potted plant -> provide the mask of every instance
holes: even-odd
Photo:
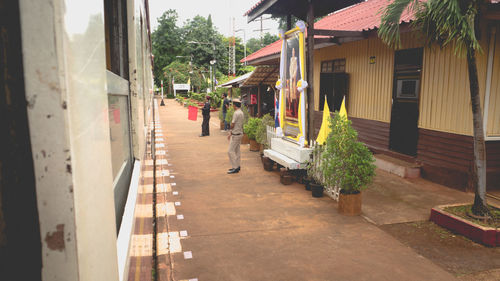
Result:
[[[248,107],[243,104],[242,103],[241,109],[244,115],[244,120],[243,124],[246,125],[250,117],[248,109]],[[244,133],[241,144],[248,144],[250,143],[248,135],[245,133]]]
[[[273,169],[274,163],[270,158],[264,156],[263,150],[268,147],[267,132],[267,126],[274,126],[274,118],[269,114],[267,114],[262,117],[261,122],[258,127],[257,130],[256,137],[256,141],[260,144],[260,148],[261,158],[265,170],[270,171],[274,170]]]
[[[268,146],[267,145],[268,140],[267,139],[267,126],[274,126],[274,118],[269,114],[267,114],[262,117],[261,122],[258,127],[257,129],[256,136],[256,140],[261,146],[261,150]]]
[[[246,135],[247,134],[250,141],[250,151],[259,151],[259,146],[256,140],[256,135],[258,127],[261,122],[261,119],[257,118],[250,118],[243,128]]]
[[[307,165],[307,177],[304,181],[306,184],[306,190],[312,190],[312,196],[318,198],[323,196],[324,187],[323,182],[324,184],[323,173],[321,167],[322,154],[324,151],[324,146],[317,143],[314,147],[310,157],[310,159]]]
[[[334,118],[330,118],[330,127],[331,131],[326,141],[325,150],[322,154],[321,161],[321,168],[325,182],[329,186],[335,186],[340,188],[338,208],[339,213],[350,215],[357,215],[361,214],[361,191],[366,188],[371,181],[375,174],[374,158],[372,154],[365,145],[357,140],[357,132],[352,128],[351,123],[347,118],[335,112]]]
[[[291,185],[293,182],[293,177],[289,170],[286,168],[280,168],[280,182],[284,185]]]

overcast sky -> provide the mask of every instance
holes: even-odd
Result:
[[[260,28],[260,21],[247,24],[247,18],[242,15],[260,0],[179,0],[175,1],[171,0],[149,0],[151,26],[154,31],[158,24],[156,19],[169,9],[175,9],[179,16],[178,26],[182,26],[185,20],[190,19],[197,15],[207,17],[210,13],[212,16],[212,20],[219,32],[226,36],[232,35],[230,20],[231,16],[235,18],[235,29],[246,29],[246,40],[253,37],[257,39],[260,35],[260,31],[254,31]],[[269,32],[278,36],[278,23],[274,20],[263,20],[263,28],[267,28],[271,29],[263,32]],[[236,36],[243,39],[243,32],[237,32]]]

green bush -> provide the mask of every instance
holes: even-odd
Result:
[[[209,93],[207,94],[211,97],[210,102],[212,108],[218,108],[221,104],[221,100],[223,100],[220,93],[217,93],[217,91],[215,92]]]
[[[325,150],[322,154],[321,161],[321,168],[326,185],[341,187],[342,194],[354,194],[366,188],[371,181],[375,174],[374,158],[372,154],[364,144],[357,141],[357,133],[352,127],[350,121],[336,113],[334,118],[330,118],[330,127],[331,131],[326,141]]]
[[[258,127],[257,130],[256,137],[256,141],[261,144],[267,145],[267,126],[274,126],[274,118],[269,114],[267,114],[262,117],[261,122]]]
[[[262,122],[261,119],[257,118],[250,118],[243,128],[244,129],[244,133],[247,134],[249,139],[255,140],[256,138],[257,129]]]
[[[243,123],[244,125],[247,124],[248,121],[250,117],[249,111],[247,106],[245,106],[242,102],[241,107],[241,109],[244,115],[244,119]]]
[[[219,114],[218,112],[219,116],[219,120],[221,121],[225,121],[222,119],[224,118],[223,113],[223,101],[222,99],[219,103]]]
[[[231,103],[226,114],[226,119],[224,120],[230,124],[231,124],[234,112],[235,110]],[[250,116],[249,117],[249,112],[247,107],[243,104],[241,105],[241,109],[244,115],[244,118],[243,125],[247,124],[248,121]],[[222,121],[222,113],[218,113],[221,115],[219,115]]]
[[[227,123],[231,124],[234,112],[234,107],[230,106],[228,109],[226,116],[226,122],[229,122]]]
[[[199,93],[191,93],[190,98],[200,102],[204,102],[205,100],[205,94]]]

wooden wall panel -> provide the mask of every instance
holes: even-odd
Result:
[[[472,115],[467,64],[465,56],[459,56],[459,54],[455,54],[455,47],[451,45],[442,49],[437,46],[431,49],[426,48],[424,52],[424,56],[421,87],[420,94],[420,109],[419,128],[434,130],[463,135],[472,136]],[[483,36],[483,40],[480,42],[483,52],[477,52],[477,65],[478,69],[481,100],[481,103],[484,108],[484,103],[486,79],[487,56],[488,52],[487,36]],[[483,34],[487,34],[485,29]]]
[[[422,176],[434,182],[463,190],[473,191],[473,187],[471,183],[471,173],[473,165],[473,137],[424,129],[420,129],[417,156],[417,161],[423,164],[422,171]],[[500,142],[486,142],[487,156],[487,189],[500,189]]]

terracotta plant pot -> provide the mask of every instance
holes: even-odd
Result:
[[[322,185],[311,182],[309,185],[312,192],[312,197],[318,198],[323,197],[323,195],[324,187]]]
[[[262,155],[264,150],[264,145],[263,144],[259,144],[259,150]]]
[[[247,144],[251,143],[249,141],[248,135],[245,134],[244,133],[241,141],[241,144]]]
[[[345,194],[341,191],[339,195],[338,209],[338,213],[351,216],[356,216],[361,214],[361,205],[362,201],[361,192],[359,192],[355,194]]]
[[[264,170],[269,171],[273,171],[274,163],[275,162],[270,159],[271,158],[265,157],[260,158],[262,159],[263,167],[264,165]]]
[[[259,145],[256,140],[254,140],[250,139],[250,151],[259,151],[260,146]]]
[[[287,168],[280,168],[280,182],[284,185],[291,185],[293,182],[294,177]]]

